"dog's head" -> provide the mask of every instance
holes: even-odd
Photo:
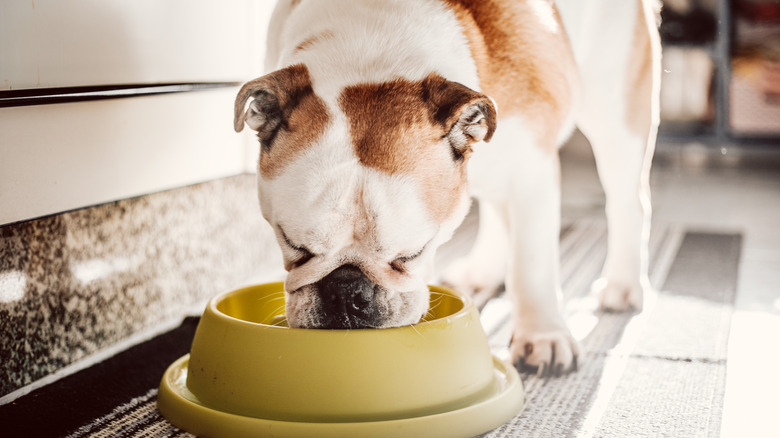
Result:
[[[245,123],[259,134],[260,148],[258,187],[262,214],[275,230],[287,268],[287,316],[290,326],[312,328],[356,328],[400,326],[417,322],[428,310],[429,295],[426,283],[432,275],[435,248],[450,238],[468,210],[470,200],[467,189],[466,165],[475,143],[489,140],[495,129],[496,113],[490,98],[433,73],[420,81],[401,79],[380,83],[360,84],[318,94],[304,65],[300,64],[282,69],[244,84],[235,102],[235,130],[241,131]]]

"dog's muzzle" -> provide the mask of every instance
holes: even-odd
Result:
[[[367,278],[363,272],[356,266],[348,264],[336,269],[322,279],[316,284],[321,302],[321,328],[330,329],[352,329],[376,327],[378,322],[379,314],[375,301],[375,297],[378,292],[378,286]]]

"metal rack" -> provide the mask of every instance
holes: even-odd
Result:
[[[731,52],[734,30],[733,25],[731,0],[718,0],[717,7],[717,31],[715,40],[710,51],[715,65],[714,86],[714,111],[712,123],[698,123],[694,122],[678,123],[662,122],[659,131],[659,140],[674,143],[688,143],[695,142],[713,146],[732,145],[741,145],[773,148],[780,147],[780,134],[771,135],[734,133],[731,129],[730,116],[731,99],[730,92],[730,85],[732,77]]]

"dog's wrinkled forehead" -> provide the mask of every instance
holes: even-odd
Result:
[[[351,140],[360,163],[388,174],[403,174],[411,177],[417,184],[434,220],[438,222],[449,216],[462,193],[466,182],[466,168],[463,164],[464,155],[468,153],[468,145],[450,145],[447,136],[455,121],[451,107],[465,104],[466,94],[443,96],[443,86],[446,82],[441,77],[432,75],[422,81],[411,81],[400,79],[379,84],[362,84],[345,88],[339,98],[339,104],[347,118]]]
[[[258,132],[261,148],[259,169],[261,177],[267,180],[276,178],[304,152],[324,142],[333,143],[326,146],[336,149],[348,147],[360,165],[387,175],[399,175],[414,182],[434,222],[441,222],[450,216],[465,191],[466,177],[466,162],[473,143],[489,140],[495,128],[495,110],[490,99],[460,84],[449,81],[434,73],[416,81],[400,78],[385,82],[349,85],[341,89],[336,100],[329,105],[315,93],[308,69],[299,63],[251,81],[243,86],[236,100],[235,113],[235,128],[239,132],[245,123]],[[345,133],[337,136],[328,135],[329,131]]]

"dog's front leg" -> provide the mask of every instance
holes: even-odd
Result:
[[[558,375],[576,369],[578,350],[577,344],[566,325],[560,308],[559,251],[560,212],[560,165],[557,150],[546,151],[533,147],[527,153],[521,171],[517,173],[507,204],[507,214],[509,233],[509,255],[506,287],[513,306],[514,327],[510,350],[513,361],[521,368],[535,370],[542,375]]]

